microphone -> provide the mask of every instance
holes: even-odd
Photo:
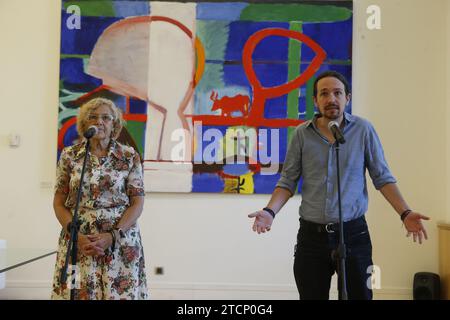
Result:
[[[334,137],[338,143],[343,144],[345,143],[345,139],[343,134],[340,128],[338,123],[335,121],[330,121],[328,125],[329,130],[332,132]]]
[[[84,136],[86,139],[90,139],[91,138],[98,133],[98,128],[95,126],[91,126],[84,132]]]

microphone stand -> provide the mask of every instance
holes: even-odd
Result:
[[[335,141],[336,158],[337,180],[338,194],[339,216],[339,243],[336,256],[338,260],[338,280],[339,300],[348,300],[347,289],[347,276],[345,270],[345,261],[347,257],[347,251],[345,246],[344,237],[344,220],[342,216],[341,193],[341,179],[339,171],[339,142],[335,136],[336,142]]]
[[[347,288],[346,273],[346,246],[344,240],[343,215],[342,216],[341,199],[340,177],[339,156],[340,145],[335,135],[335,143],[337,174],[338,200],[339,216],[339,243],[336,256],[338,260],[338,278],[339,286],[338,284],[339,298],[341,300],[348,300]]]
[[[85,155],[83,163],[77,196],[72,222],[70,224],[70,237],[67,250],[64,267],[61,271],[61,275],[60,280],[61,284],[65,284],[67,281],[67,272],[69,260],[69,256],[70,254],[71,268],[71,282],[68,287],[71,289],[70,296],[70,300],[75,300],[75,289],[80,289],[80,283],[76,280],[79,276],[79,271],[76,265],[77,260],[78,244],[78,233],[80,225],[78,218],[78,212],[80,200],[81,198],[82,188],[85,170],[89,153],[90,143],[90,139],[87,139],[85,150]]]

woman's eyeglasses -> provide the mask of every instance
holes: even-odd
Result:
[[[89,114],[88,116],[88,120],[91,121],[98,121],[96,120],[100,119],[104,122],[109,122],[113,120],[113,116],[109,114],[100,114],[102,115],[96,114]]]

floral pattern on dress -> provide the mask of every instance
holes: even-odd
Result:
[[[112,229],[118,222],[130,204],[130,196],[144,196],[142,167],[138,153],[131,147],[123,145],[112,139],[107,156],[102,162],[95,155],[89,154],[79,208],[80,234],[92,234],[106,232]],[[75,298],[91,300],[98,299],[147,299],[148,295],[143,248],[139,227],[135,224],[125,232],[125,237],[117,240],[114,252],[110,248],[106,250],[104,256],[85,256],[78,250],[77,265],[80,271],[80,289],[75,290]],[[79,183],[85,152],[85,142],[63,149],[57,168],[55,191],[67,194],[65,205],[73,213],[76,201]],[[64,265],[69,238],[69,234],[61,229],[59,240],[53,284],[52,299],[70,299],[70,289],[60,283],[60,272]]]

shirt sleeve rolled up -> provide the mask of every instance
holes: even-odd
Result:
[[[297,188],[298,182],[302,173],[302,157],[301,146],[300,131],[298,126],[293,135],[288,147],[280,178],[276,185],[276,187],[284,188],[288,190],[293,194],[295,194]]]
[[[395,183],[397,182],[390,170],[384,155],[384,151],[379,138],[374,128],[370,125],[367,132],[366,137],[365,160],[368,171],[373,183],[374,187],[378,190],[386,184],[391,183]]]

